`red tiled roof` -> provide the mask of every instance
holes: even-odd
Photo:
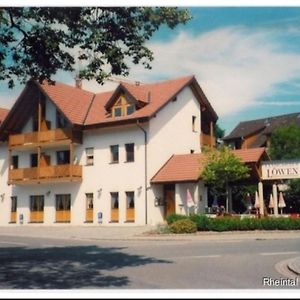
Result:
[[[190,182],[197,181],[201,177],[201,173],[205,165],[205,155],[202,153],[198,154],[173,155],[157,173],[153,177],[150,182],[154,183],[181,182]],[[249,149],[233,150],[232,152],[245,163],[257,163],[264,156],[266,156],[265,148],[252,148],[254,149]]]
[[[42,89],[49,97],[54,103],[64,114],[68,118],[71,123],[76,124],[83,124],[87,114],[93,98],[94,98],[94,94],[85,90],[67,85],[62,83],[56,82],[55,85],[46,82],[39,85]]]
[[[0,122],[4,122],[3,121],[6,117],[9,112],[9,109],[0,108]]]
[[[147,103],[144,107],[136,111],[132,114],[127,116],[117,117],[111,117],[105,114],[105,110],[100,108],[101,105],[105,105],[110,99],[114,92],[106,93],[97,94],[94,103],[91,108],[87,117],[86,121],[84,125],[90,125],[99,123],[103,123],[117,121],[128,120],[146,117],[150,117],[154,114],[160,109],[179,92],[183,88],[189,83],[190,83],[195,76],[187,76],[187,77],[150,84],[142,84],[138,85],[125,83],[121,83],[121,88],[124,88],[126,90],[137,100]]]

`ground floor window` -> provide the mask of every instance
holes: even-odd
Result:
[[[57,194],[56,197],[56,222],[70,222],[70,218],[71,202],[71,195],[69,194]]]
[[[93,222],[93,193],[86,193],[86,222]]]
[[[12,196],[11,199],[11,215],[10,222],[12,223],[16,223],[16,219],[17,205],[17,196]]]
[[[132,191],[128,192],[126,192],[126,221],[129,222],[134,222],[135,218],[135,205],[134,192]]]
[[[111,222],[118,222],[119,220],[119,193],[117,192],[111,192]]]
[[[44,196],[42,195],[33,195],[31,196],[30,197],[30,222],[43,222],[44,216]]]

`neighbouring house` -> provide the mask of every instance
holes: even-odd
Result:
[[[163,182],[158,179],[163,166],[172,156],[171,161],[180,154],[185,154],[189,157],[198,157],[204,145],[213,146],[215,142],[213,130],[218,117],[193,75],[181,78],[148,84],[136,83],[120,83],[116,90],[96,94],[83,89],[79,81],[74,87],[58,82],[54,85],[46,82],[29,81],[13,106],[0,125],[0,225],[42,223],[46,225],[70,223],[71,225],[94,224],[134,224],[139,225],[161,223],[170,211],[168,197],[173,197],[173,208],[180,204],[177,196],[182,196],[181,203],[183,203],[188,181],[167,180]],[[206,187],[200,182],[196,189],[191,186],[191,193],[201,201],[205,198]],[[179,176],[180,168],[173,174]]]
[[[274,130],[279,127],[291,124],[295,124],[300,127],[300,112],[295,113],[260,119],[240,122],[232,131],[232,132],[223,138],[223,141],[234,149],[241,149],[263,147],[269,147],[271,135]]]

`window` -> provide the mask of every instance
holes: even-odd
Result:
[[[59,194],[57,195],[56,196],[56,211],[69,211],[71,206],[71,195],[69,194]]]
[[[57,156],[57,165],[68,164],[70,164],[70,151],[68,150],[64,150],[66,151],[58,151],[56,152]]]
[[[117,192],[111,192],[111,208],[114,209],[118,209],[119,207],[119,193]]]
[[[67,127],[67,122],[65,118],[63,116],[59,111],[56,111],[56,127],[59,128],[63,128]]]
[[[119,145],[112,145],[111,147],[110,145],[111,157],[111,163],[118,163],[119,161]]]
[[[126,111],[127,115],[128,115],[132,114],[135,110],[135,109],[134,105],[128,105],[126,109]]]
[[[135,207],[134,196],[134,192],[126,192],[126,200],[127,208],[133,208]]]
[[[17,155],[13,155],[15,156],[12,156],[12,160],[11,164],[12,162],[11,167],[13,169],[18,169],[18,164],[19,166],[18,162],[19,160]]]
[[[114,110],[114,115],[115,117],[119,117],[122,116],[122,108],[120,107],[115,107]]]
[[[90,166],[94,164],[94,148],[86,148],[86,165]]]
[[[126,156],[126,161],[129,162],[133,162],[134,160],[134,143],[128,143],[130,144],[125,144]]]
[[[44,196],[42,195],[32,195],[34,196],[30,196],[30,211],[34,212],[39,211],[44,211]]]
[[[33,153],[31,154],[30,155],[30,165],[33,169],[33,167],[37,167],[38,165],[38,157],[37,153]]]
[[[93,209],[93,193],[86,193],[86,208],[89,209]]]
[[[11,212],[16,212],[17,210],[17,196],[12,196],[11,199]]]
[[[115,103],[112,109],[112,113],[113,117],[117,117],[129,115],[135,112],[135,105],[127,100],[124,95],[121,95]]]
[[[192,116],[192,131],[195,132],[196,130],[196,116]]]

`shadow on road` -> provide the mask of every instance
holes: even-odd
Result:
[[[121,252],[122,248],[102,248],[95,246],[75,246],[73,247],[57,247],[33,249],[17,247],[1,248],[0,253],[0,288],[5,289],[66,289],[89,288],[109,288],[126,287],[130,282],[127,276],[111,276],[103,273],[106,271],[113,271],[125,267],[131,267],[140,266],[153,263],[171,263],[170,261],[160,260],[154,258],[129,254]]]

